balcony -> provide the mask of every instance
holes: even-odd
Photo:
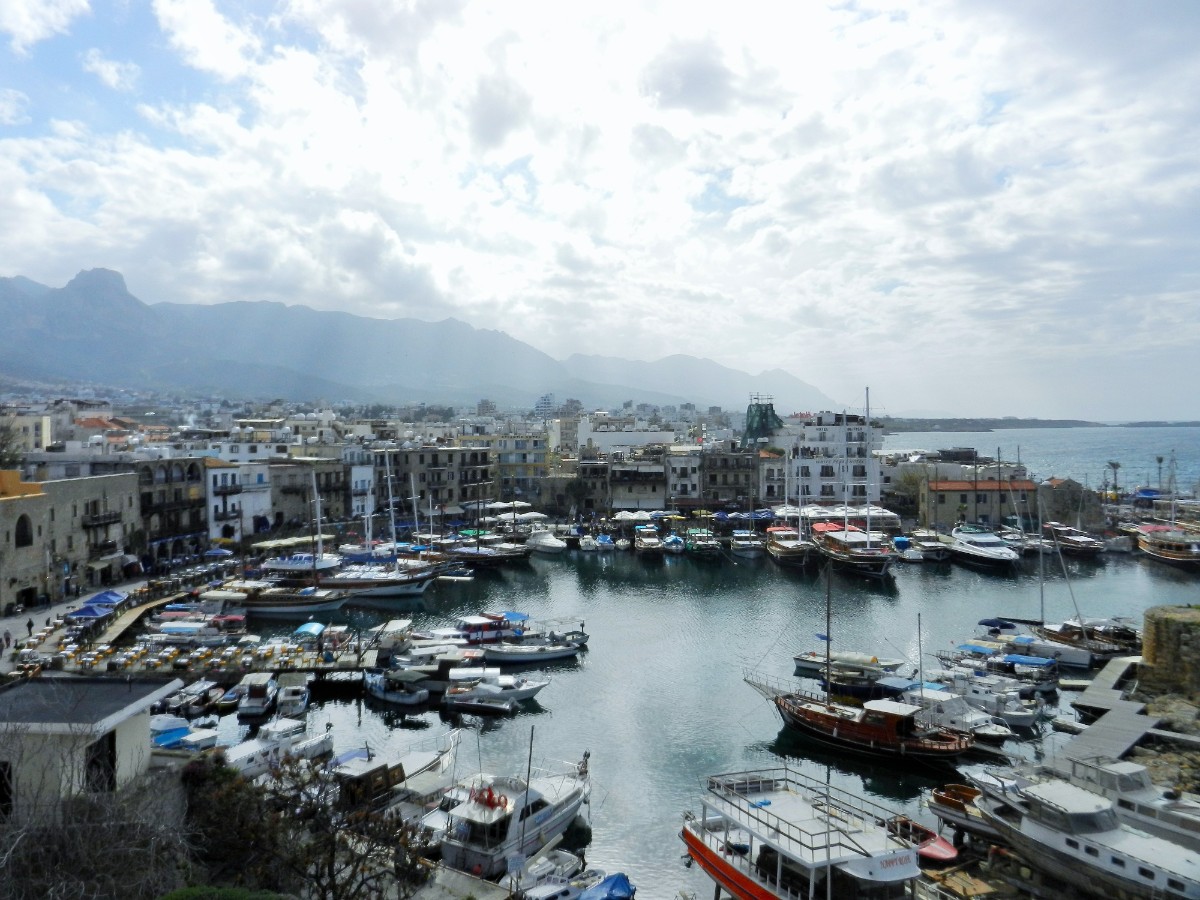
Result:
[[[98,513],[82,515],[82,527],[87,528],[100,527],[116,523],[121,520],[121,514],[119,510],[111,510]]]
[[[219,496],[224,496],[233,495],[241,493],[243,489],[241,484],[234,483],[232,484],[222,484],[214,486],[212,489],[213,494]]]
[[[281,493],[287,495],[307,495],[309,488],[305,485],[283,485],[280,489]]]
[[[238,509],[231,509],[229,510],[222,510],[214,512],[211,517],[213,521],[236,521],[240,519],[242,512]]]
[[[352,496],[366,496],[370,493],[370,489],[365,487],[361,487],[357,488],[353,488],[351,491]]]

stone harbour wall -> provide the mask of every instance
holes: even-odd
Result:
[[[1200,697],[1200,606],[1160,606],[1149,609],[1144,613],[1142,663],[1139,673],[1139,691],[1146,692],[1179,694],[1188,697]]]

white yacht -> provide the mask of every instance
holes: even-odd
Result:
[[[481,774],[473,776],[467,784],[467,797],[447,812],[446,832],[441,844],[442,860],[445,865],[485,878],[492,878],[505,872],[511,857],[531,857],[565,832],[590,796],[589,754],[585,753],[582,761],[568,771],[539,772],[528,780],[522,775],[501,776]]]
[[[950,551],[954,559],[967,564],[992,568],[1005,568],[1014,566],[1021,556],[989,528],[977,525],[962,524],[952,529]]]

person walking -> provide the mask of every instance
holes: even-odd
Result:
[[[6,629],[3,633],[3,642],[5,649],[10,648],[12,643],[12,636],[10,630]]]
[[[31,638],[34,627],[34,623],[32,619],[33,618],[29,618],[27,622],[27,627],[29,635]]]

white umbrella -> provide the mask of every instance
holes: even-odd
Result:
[[[486,505],[486,508],[496,510],[504,510],[525,509],[531,507],[533,504],[523,501],[495,501]]]
[[[547,519],[549,515],[539,512],[531,511],[529,512],[522,513],[517,516],[517,520],[524,522],[538,521]]]

